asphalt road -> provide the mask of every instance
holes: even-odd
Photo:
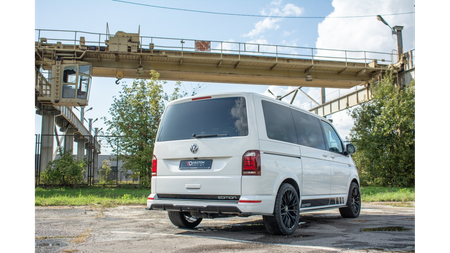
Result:
[[[243,218],[205,219],[196,229],[180,229],[172,225],[164,211],[147,211],[144,206],[123,206],[112,208],[74,207],[35,207],[35,252],[391,252],[415,252],[415,208],[395,207],[380,205],[363,204],[361,215],[356,219],[345,219],[340,217],[338,210],[332,210],[302,214],[299,228],[292,236],[275,236],[267,233],[262,223],[262,215]]]

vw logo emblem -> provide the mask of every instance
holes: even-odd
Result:
[[[190,151],[194,154],[196,154],[197,153],[199,148],[197,144],[193,144],[190,148]]]

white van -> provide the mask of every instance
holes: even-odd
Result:
[[[329,121],[324,118],[269,97],[253,93],[222,93],[205,96],[198,96],[181,99],[168,104],[161,120],[154,148],[152,172],[151,191],[147,202],[148,210],[167,210],[169,218],[174,225],[184,228],[192,228],[198,225],[203,218],[213,218],[237,216],[263,215],[264,225],[269,233],[290,235],[297,229],[300,212],[320,210],[327,208],[339,208],[342,217],[355,218],[359,216],[361,205],[358,174],[355,164],[350,155],[357,149],[351,144],[344,145],[337,132]]]

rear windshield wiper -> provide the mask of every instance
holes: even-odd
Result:
[[[222,137],[229,136],[229,134],[193,134],[192,136],[195,138],[202,138],[217,137]]]

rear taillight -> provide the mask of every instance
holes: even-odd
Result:
[[[242,175],[261,175],[261,166],[260,151],[258,150],[251,150],[246,152],[243,156],[242,165]]]
[[[152,165],[152,176],[157,176],[157,158],[154,154],[153,156]]]

